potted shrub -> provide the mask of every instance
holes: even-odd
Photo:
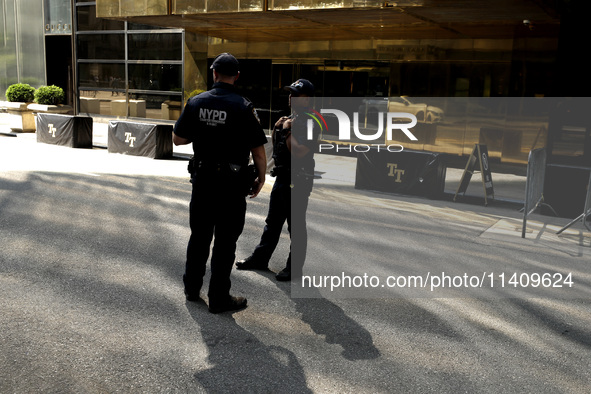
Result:
[[[36,113],[40,112],[64,114],[70,113],[73,107],[62,104],[65,99],[65,94],[62,88],[55,85],[51,85],[49,86],[42,86],[37,89],[34,94],[34,99],[35,103],[28,105],[28,108]]]
[[[13,84],[8,87],[6,91],[6,97],[9,102],[24,102],[28,103],[34,101],[35,88],[28,84],[20,83],[16,83],[18,84]]]
[[[35,131],[35,119],[32,111],[28,109],[28,104],[34,100],[35,88],[27,84],[17,83],[9,86],[6,91],[5,95],[8,101],[2,104],[7,110],[10,117],[10,127],[13,131],[28,132]]]
[[[62,104],[65,99],[65,94],[62,88],[54,85],[49,86],[42,86],[37,89],[35,93],[35,103],[28,105],[28,108],[33,111],[36,116],[37,141],[40,142],[77,148],[92,148],[92,117],[77,116],[71,115],[72,107]]]

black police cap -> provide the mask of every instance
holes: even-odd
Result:
[[[284,90],[290,91],[292,93],[298,95],[314,96],[315,88],[313,84],[309,81],[305,79],[299,79],[290,85],[284,87]]]
[[[234,76],[238,74],[239,70],[239,63],[237,59],[232,55],[228,53],[220,53],[214,60],[210,68],[216,71],[221,74],[229,76]]]

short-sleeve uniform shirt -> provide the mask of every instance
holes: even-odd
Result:
[[[234,85],[219,82],[214,84],[211,90],[200,94],[190,99],[175,125],[174,132],[177,136],[190,140],[193,145],[194,154],[197,161],[216,163],[232,163],[242,166],[248,164],[251,149],[265,144],[267,139],[252,103],[235,92]]]

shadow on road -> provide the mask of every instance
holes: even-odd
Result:
[[[256,337],[237,324],[231,314],[227,313],[215,315],[209,313],[205,302],[195,303],[187,302],[187,310],[200,329],[200,336],[195,339],[201,341],[207,345],[209,352],[208,361],[213,367],[197,372],[194,376],[207,392],[225,392],[232,393],[248,391],[253,392],[312,393],[306,382],[306,378],[302,367],[293,353],[285,348],[275,345],[269,346],[263,343]]]

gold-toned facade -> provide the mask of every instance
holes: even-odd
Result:
[[[555,95],[558,82],[555,74],[560,43],[559,36],[561,17],[558,9],[544,4],[521,0],[503,0],[492,3],[479,1],[406,0],[399,2],[364,0],[216,0],[145,0],[139,1],[97,0],[97,16],[132,23],[184,29],[184,92],[207,89],[209,61],[221,52],[230,52],[239,58],[244,68],[240,79],[242,90],[258,107],[267,127],[285,106],[281,87],[299,77],[306,77],[315,83],[319,95],[326,97],[492,97],[538,97]],[[479,130],[466,123],[459,128],[449,124],[423,122],[415,131],[421,135],[420,141],[408,148],[464,155],[469,154],[474,143],[488,143],[491,157],[509,163],[526,163],[528,150],[547,145],[548,126],[538,122],[515,125],[505,118],[503,126]]]
[[[151,15],[149,16],[166,15],[169,13],[169,0],[110,0],[108,1],[97,1],[97,16],[119,17],[123,17],[141,15]]]

